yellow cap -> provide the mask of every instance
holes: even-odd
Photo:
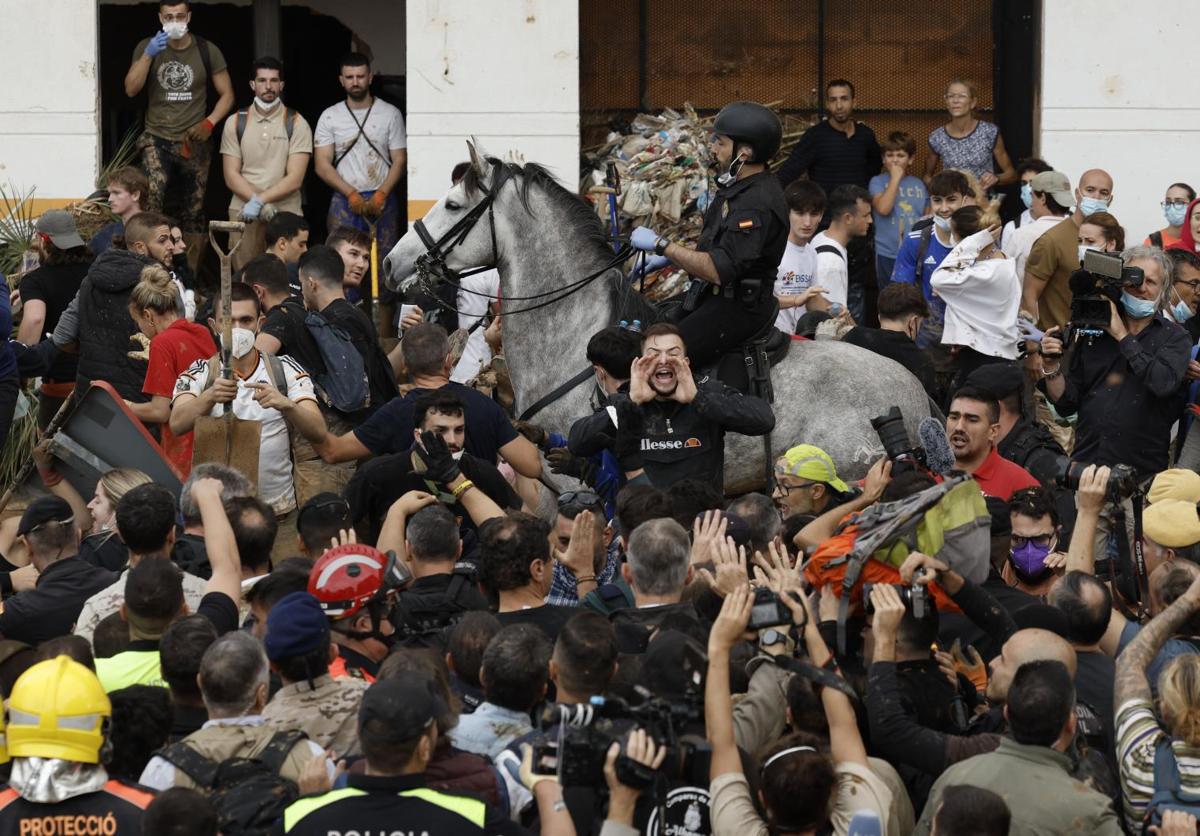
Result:
[[[1183,500],[1194,504],[1200,502],[1200,474],[1186,468],[1174,468],[1160,472],[1153,480],[1147,495],[1148,502],[1152,504],[1168,499]]]
[[[801,444],[790,449],[777,460],[775,466],[776,473],[798,477],[826,484],[839,493],[849,493],[849,486],[837,476],[836,468],[830,456],[823,450],[813,445]]]
[[[84,763],[99,763],[99,752],[105,737],[104,721],[111,716],[111,704],[95,673],[69,657],[63,655],[34,665],[18,678],[12,689],[7,708],[7,740],[9,756],[55,758]]]
[[[1144,512],[1143,521],[1145,536],[1155,543],[1166,548],[1183,548],[1200,542],[1200,520],[1195,503],[1177,499],[1163,499],[1147,507]]]

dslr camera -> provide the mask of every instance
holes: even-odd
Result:
[[[1089,249],[1085,253],[1082,268],[1070,276],[1069,285],[1072,295],[1068,335],[1064,345],[1076,337],[1092,339],[1102,334],[1111,321],[1111,309],[1109,303],[1119,304],[1122,291],[1129,287],[1140,287],[1144,281],[1144,272],[1141,268],[1126,266],[1120,256]]]
[[[915,574],[913,584],[891,584],[897,591],[906,609],[918,620],[924,619],[935,606],[931,600],[928,591],[925,586],[915,582],[924,576],[925,570],[921,569]],[[863,598],[866,615],[874,615],[875,610],[871,600],[871,593],[876,584],[867,583],[863,585]]]
[[[871,425],[879,437],[888,459],[895,465],[906,462],[917,465],[923,469],[927,468],[925,449],[912,444],[905,427],[903,414],[898,406],[892,406],[886,414],[869,419]]]
[[[1112,465],[1106,485],[1106,497],[1109,502],[1118,503],[1134,495],[1139,488],[1136,472],[1131,466],[1122,464]],[[1055,480],[1059,486],[1073,491],[1078,491],[1083,470],[1089,465],[1085,462],[1072,462],[1064,457],[1059,459]]]

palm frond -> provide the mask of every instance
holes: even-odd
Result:
[[[142,131],[142,125],[139,121],[134,123],[124,135],[108,162],[100,169],[95,186],[96,189],[105,189],[113,172],[120,168],[136,164],[139,153],[135,144]]]
[[[0,183],[0,275],[10,275],[21,270],[24,253],[31,247],[31,239],[34,232],[34,213],[33,204],[34,186],[23,192],[10,183],[6,186]]]

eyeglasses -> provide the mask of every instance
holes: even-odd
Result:
[[[798,485],[787,485],[781,481],[777,481],[776,487],[781,493],[785,497],[789,495],[791,491],[804,489],[813,487],[817,485],[824,484],[819,482],[810,482]]]
[[[1200,292],[1200,279],[1191,280],[1187,281],[1179,279],[1175,279],[1175,284],[1181,284],[1186,286],[1194,293]]]
[[[1176,200],[1165,200],[1159,205],[1164,209],[1169,206],[1186,207],[1190,201],[1183,199]]]
[[[601,497],[596,492],[588,490],[579,490],[577,491],[570,491],[559,495],[557,501],[557,506],[560,511],[575,507],[580,508],[593,508],[602,503]]]
[[[945,95],[945,101],[965,101],[970,99],[970,95],[965,93],[953,93]]]
[[[1011,535],[1011,544],[1014,549],[1022,548],[1031,543],[1041,546],[1049,546],[1054,536],[1053,532],[1050,534],[1038,535],[1030,537],[1026,537],[1017,535]]]

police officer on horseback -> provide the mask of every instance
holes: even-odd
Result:
[[[686,270],[693,280],[683,302],[683,318],[678,322],[692,361],[697,368],[705,368],[761,333],[776,318],[777,304],[772,291],[779,263],[785,250],[788,230],[788,212],[781,187],[766,167],[779,148],[782,134],[780,121],[771,110],[755,102],[741,101],[727,104],[715,118],[709,147],[721,172],[717,179],[718,189],[707,209],[702,232],[696,250],[671,242],[645,227],[635,227],[631,236],[632,247],[660,256],[645,269],[652,271],[670,262]]]

